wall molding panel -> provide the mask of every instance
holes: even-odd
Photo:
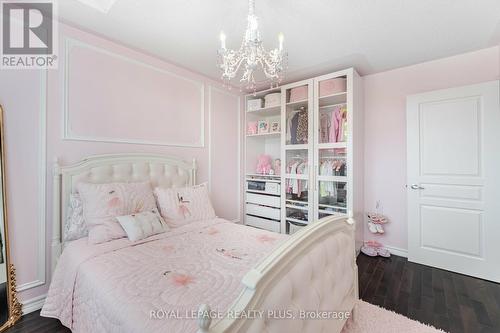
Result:
[[[208,138],[208,179],[209,191],[211,191],[212,184],[213,158],[213,152],[212,145],[213,141],[212,134],[213,115],[212,98],[213,91],[235,98],[237,103],[237,134],[238,138],[237,147],[237,181],[236,183],[237,187],[236,192],[238,196],[238,217],[230,221],[237,223],[241,222],[242,206],[241,170],[241,96],[232,94],[222,89],[208,85],[208,129],[209,133]]]
[[[47,201],[46,190],[47,168],[46,148],[47,140],[46,124],[47,120],[47,70],[42,70],[40,76],[40,106],[39,110],[40,122],[40,131],[38,139],[38,179],[38,210],[37,233],[38,237],[37,260],[37,275],[35,280],[17,285],[17,291],[19,292],[37,287],[46,284],[46,211]]]
[[[84,141],[108,143],[116,143],[163,146],[201,148],[205,147],[205,131],[204,127],[205,119],[205,83],[200,81],[184,77],[166,70],[138,60],[100,48],[72,38],[66,38],[64,42],[65,47],[64,52],[64,59],[62,87],[63,123],[62,136],[63,140]],[[122,137],[110,137],[76,134],[71,131],[71,112],[69,100],[70,90],[70,66],[71,56],[70,51],[76,47],[84,48],[125,62],[134,65],[192,84],[199,94],[200,103],[199,110],[199,127],[196,132],[200,135],[198,142],[179,142],[168,140],[167,141],[157,140],[138,139]]]

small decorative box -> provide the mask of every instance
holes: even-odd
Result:
[[[260,98],[256,99],[249,99],[247,102],[247,110],[250,111],[256,110],[262,108],[263,106],[263,100]]]
[[[274,93],[268,94],[264,97],[265,101],[265,107],[270,107],[279,106],[281,103],[281,93],[277,92],[279,93]]]
[[[305,86],[295,87],[297,88],[292,88],[290,92],[290,97],[289,102],[293,102],[305,100],[308,98],[308,88],[306,84]]]
[[[330,95],[338,93],[345,92],[346,90],[346,86],[347,80],[344,78],[334,78],[329,80],[321,81],[319,84],[319,96],[321,97]]]

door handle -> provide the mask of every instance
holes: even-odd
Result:
[[[416,184],[412,184],[411,187],[411,189],[416,190],[424,190],[425,188]]]

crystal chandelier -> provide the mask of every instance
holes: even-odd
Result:
[[[220,36],[221,46],[219,53],[219,67],[222,71],[222,80],[229,86],[230,81],[235,78],[241,67],[243,71],[240,81],[240,85],[248,89],[255,91],[257,82],[255,77],[256,71],[260,67],[265,75],[266,81],[269,81],[272,87],[279,84],[282,81],[286,62],[286,54],[283,50],[283,44],[284,38],[283,34],[279,34],[279,47],[268,52],[264,48],[258,28],[258,19],[255,13],[255,0],[249,0],[249,10],[247,27],[243,41],[239,50],[235,51],[226,48],[226,36],[222,31]]]

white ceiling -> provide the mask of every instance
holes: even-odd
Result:
[[[285,47],[289,54],[287,82],[352,66],[365,75],[500,44],[500,0],[256,0],[256,9],[264,42],[267,48],[277,47],[279,31],[285,34]],[[239,47],[246,24],[247,0],[59,0],[59,15],[64,21],[123,43],[218,80],[219,74],[216,65],[219,31],[226,31],[228,48]],[[101,2],[102,6],[93,7],[82,3],[97,4]]]

